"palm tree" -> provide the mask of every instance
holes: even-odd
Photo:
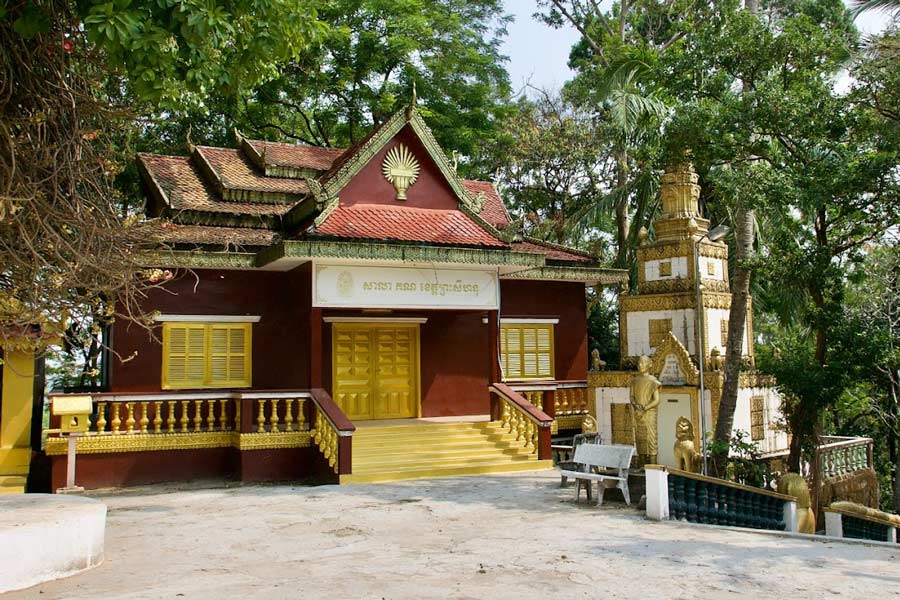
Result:
[[[853,0],[854,7],[852,11],[855,16],[863,12],[878,10],[893,13],[894,16],[900,16],[900,0]]]

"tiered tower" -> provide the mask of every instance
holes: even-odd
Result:
[[[646,232],[641,232],[641,245],[637,252],[638,268],[638,287],[634,294],[620,296],[620,346],[623,368],[633,368],[640,355],[653,355],[671,331],[696,362],[698,351],[697,278],[699,274],[706,366],[711,354],[725,354],[731,298],[728,274],[728,247],[722,242],[713,242],[708,239],[709,221],[700,214],[698,176],[690,163],[681,163],[667,169],[661,180],[662,213],[654,222],[655,240],[651,242]],[[744,337],[743,355],[752,357],[752,330],[751,311],[748,306],[747,333]]]

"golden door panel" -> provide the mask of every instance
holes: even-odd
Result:
[[[416,417],[418,412],[419,392],[418,372],[419,356],[418,340],[419,332],[417,325],[376,325],[354,324],[334,324],[333,347],[334,399],[351,420],[403,418]]]
[[[334,400],[350,420],[372,418],[372,410],[371,393],[373,382],[371,363],[373,354],[373,332],[367,329],[357,328],[335,328],[333,342]]]

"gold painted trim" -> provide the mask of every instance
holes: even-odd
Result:
[[[310,435],[308,431],[294,432],[262,433],[213,432],[156,434],[87,435],[78,437],[75,451],[79,454],[99,454],[133,452],[144,452],[234,447],[242,451],[250,450],[297,448],[311,446]],[[51,437],[46,440],[45,451],[48,456],[60,456],[67,454],[67,439],[63,437]]]

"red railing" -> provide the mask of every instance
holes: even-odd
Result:
[[[499,420],[505,426],[509,427],[510,433],[515,433],[518,440],[523,441],[526,447],[533,447],[540,460],[549,460],[551,456],[551,430],[554,418],[536,407],[520,393],[503,383],[494,383],[488,388],[491,392],[491,420]]]

